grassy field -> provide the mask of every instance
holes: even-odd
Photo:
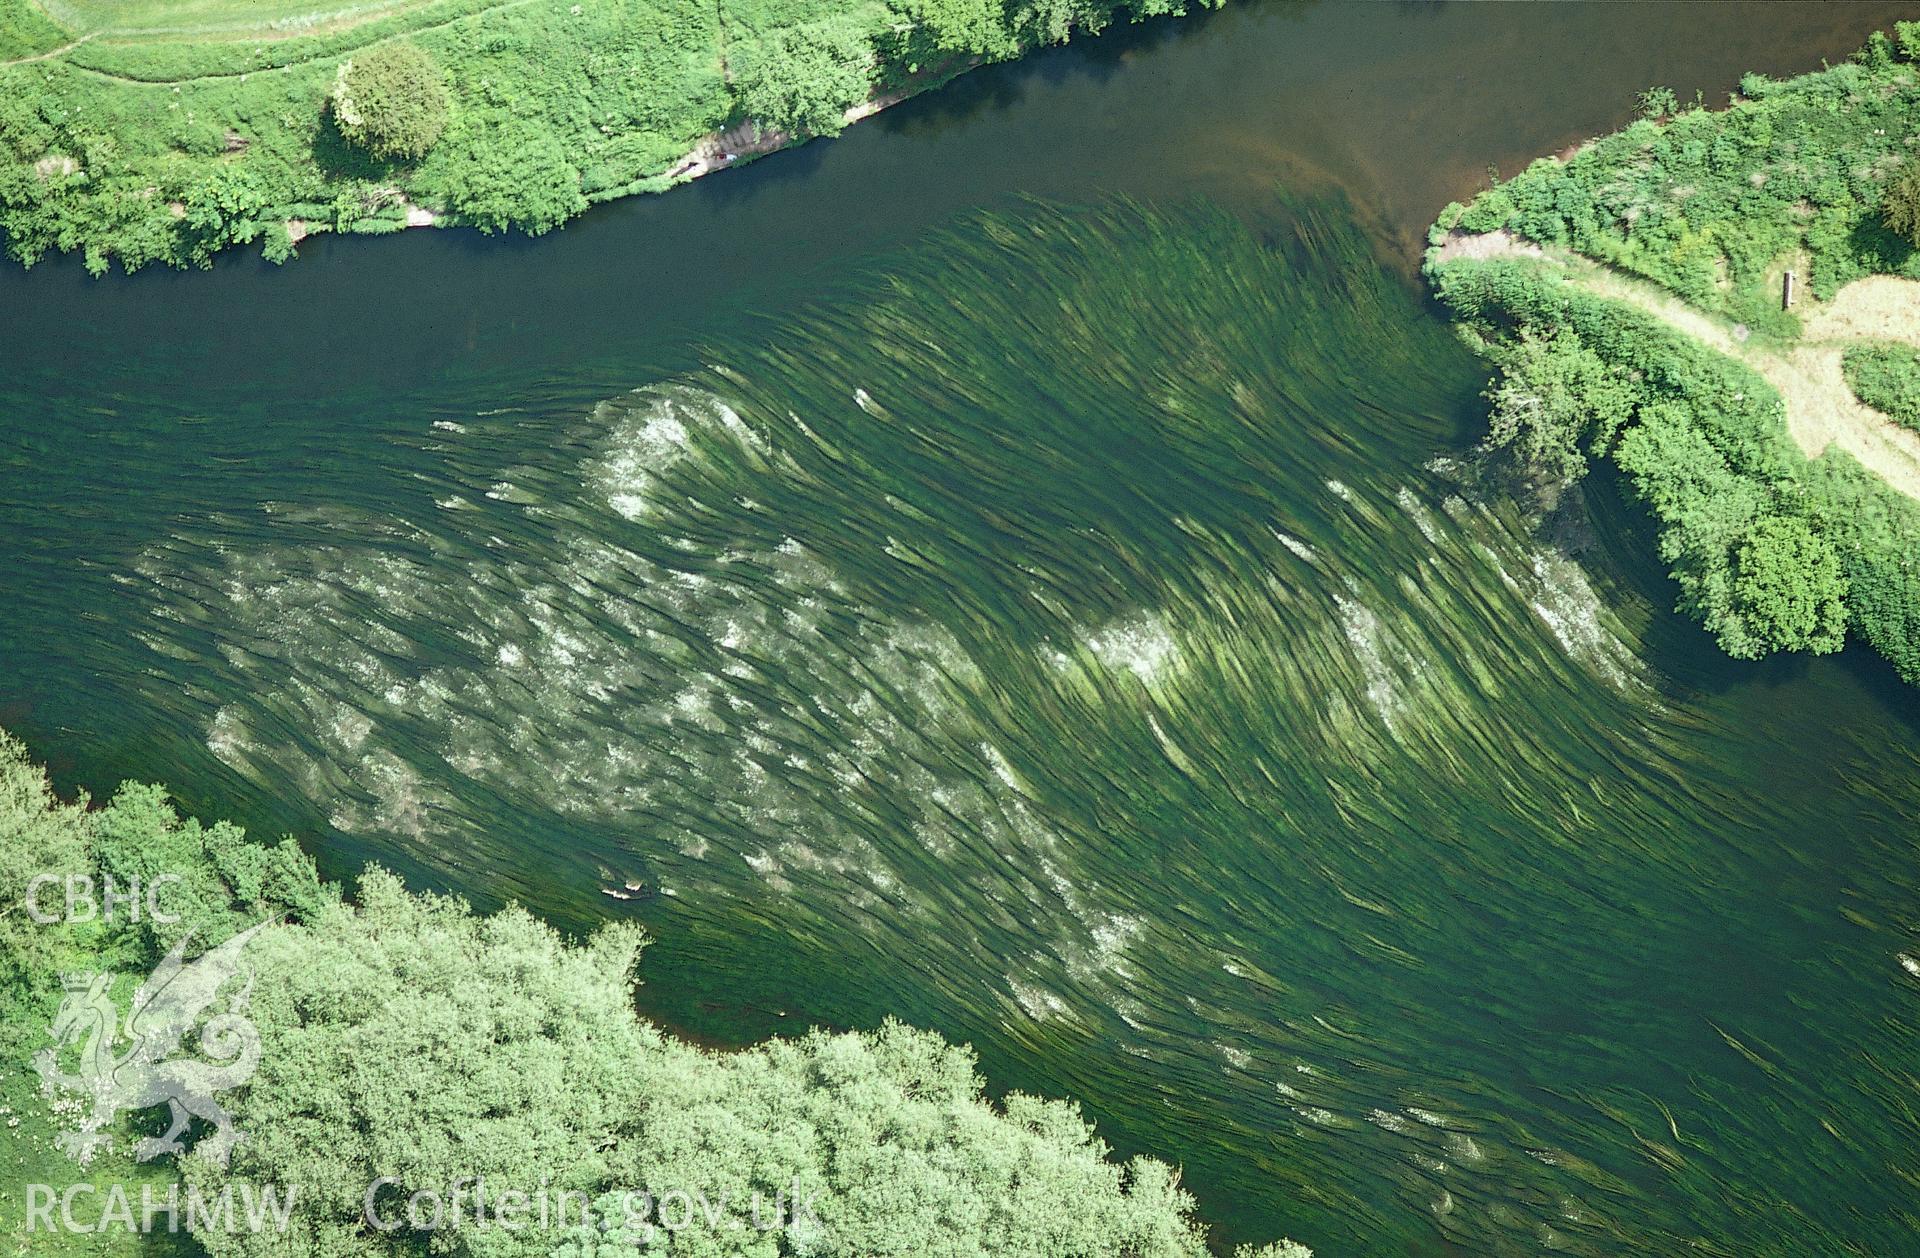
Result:
[[[0,63],[36,54],[45,50],[57,47],[71,39],[65,30],[27,0],[0,0]]]
[[[58,25],[75,34],[144,35],[161,34],[185,38],[240,37],[278,38],[319,29],[343,29],[385,16],[431,5],[435,0],[384,0],[355,4],[251,3],[246,0],[26,0]]]
[[[384,0],[332,5],[238,0],[0,0],[0,235],[12,257],[29,265],[49,252],[80,251],[89,267],[205,264],[230,245],[256,243],[276,262],[290,256],[299,237],[317,231],[390,232],[421,218],[494,230],[550,231],[598,200],[665,189],[705,168],[695,158],[717,134],[752,124],[770,135],[744,155],[832,131],[875,95],[925,88],[964,68],[1122,21],[1183,11],[1182,0]],[[363,48],[403,40],[420,48],[441,76],[448,98],[445,129],[422,159],[378,160],[346,140],[329,111],[329,92],[343,63]]]
[[[1910,335],[1889,340],[1863,340],[1845,347],[1842,368],[1846,383],[1860,402],[1881,413],[1911,432],[1920,432],[1920,348],[1915,345],[1916,336]]]
[[[76,1198],[76,1216],[89,1222],[98,1217],[98,1203],[117,1187],[139,1209],[143,1189],[162,1201],[175,1177],[170,1162],[136,1163],[123,1153],[107,1153],[84,1171],[54,1145],[58,1129],[49,1116],[37,1077],[11,1066],[46,1046],[45,1019],[23,1025],[0,1024],[0,1046],[10,1065],[0,1080],[0,1256],[111,1258],[138,1255],[148,1258],[184,1258],[201,1252],[188,1235],[167,1232],[164,1217],[153,1234],[142,1235],[119,1227],[86,1236],[48,1230],[26,1217],[30,1190],[39,1185],[64,1193],[76,1184],[91,1184],[95,1193]]]

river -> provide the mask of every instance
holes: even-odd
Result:
[[[487,904],[518,898],[572,929],[630,916],[653,932],[641,1002],[671,1025],[716,1043],[897,1014],[976,1045],[992,1085],[1075,1095],[1118,1147],[1174,1159],[1225,1238],[1294,1234],[1324,1255],[1912,1253],[1920,1230],[1920,981],[1901,961],[1920,954],[1920,733],[1911,696],[1867,652],[1739,665],[1673,613],[1643,519],[1607,485],[1544,539],[1469,464],[1485,370],[1457,344],[1412,275],[1426,221],[1489,176],[1621,124],[1644,85],[1721,98],[1745,69],[1787,74],[1844,55],[1898,6],[1265,4],[1127,31],[973,75],[846,133],[660,197],[607,206],[538,242],[445,231],[305,243],[299,262],[90,280],[70,259],[0,274],[0,511],[8,598],[0,606],[0,719],[71,786],[163,777],[192,810],[298,836],[340,877],[373,858]]]

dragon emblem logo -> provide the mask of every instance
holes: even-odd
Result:
[[[251,970],[225,1010],[202,1019],[225,985],[241,974],[243,950],[271,923],[269,919],[189,962],[184,958],[192,933],[178,942],[135,993],[123,1027],[111,993],[112,972],[63,975],[65,994],[49,1033],[57,1047],[37,1053],[33,1064],[46,1087],[91,1098],[92,1108],[76,1130],[60,1133],[58,1146],[81,1162],[109,1138],[105,1130],[118,1114],[167,1104],[170,1126],[163,1135],[139,1140],[133,1152],[139,1162],[184,1151],[180,1138],[195,1116],[216,1128],[196,1148],[223,1167],[244,1137],[215,1096],[246,1082],[256,1071],[261,1053],[258,1029],[244,1014],[253,987]],[[78,1074],[61,1071],[58,1049],[81,1043]],[[197,1025],[199,1048],[211,1062],[181,1055],[183,1041]]]

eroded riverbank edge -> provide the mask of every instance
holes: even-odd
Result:
[[[816,141],[836,139],[839,135],[798,134],[749,119],[726,129],[707,133],[672,169],[649,178],[669,181],[657,189],[638,188],[591,201],[589,209],[643,195],[658,195],[714,173],[742,167],[755,160]],[[899,104],[945,87],[968,72],[989,64],[1012,64],[972,57],[928,76],[924,82],[882,93],[843,112],[843,130]],[[392,192],[406,214],[404,228],[474,226],[456,212],[422,206],[407,200],[396,187]],[[336,228],[292,218],[284,224],[295,245],[312,236],[327,233],[349,236],[377,235],[385,233]]]

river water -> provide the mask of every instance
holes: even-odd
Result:
[[[642,1003],[678,1028],[719,1043],[898,1014],[976,1044],[992,1084],[1076,1095],[1116,1146],[1174,1158],[1225,1238],[1295,1234],[1327,1255],[1920,1253],[1920,992],[1919,731],[1910,694],[1868,655],[1735,665],[1674,615],[1642,521],[1608,485],[1545,539],[1461,457],[1483,415],[1482,378],[1411,278],[1424,222],[1488,175],[1617,125],[1649,82],[1721,97],[1745,68],[1786,74],[1846,54],[1893,5],[1422,5],[1251,4],[989,69],[847,133],[669,195],[607,207],[536,243],[451,232],[307,243],[299,263],[90,281],[68,261],[0,275],[0,498],[8,597],[0,606],[0,716],[72,785],[164,776],[190,808],[297,835],[339,876],[374,858],[485,903],[519,898],[572,929],[629,916],[651,928]]]

